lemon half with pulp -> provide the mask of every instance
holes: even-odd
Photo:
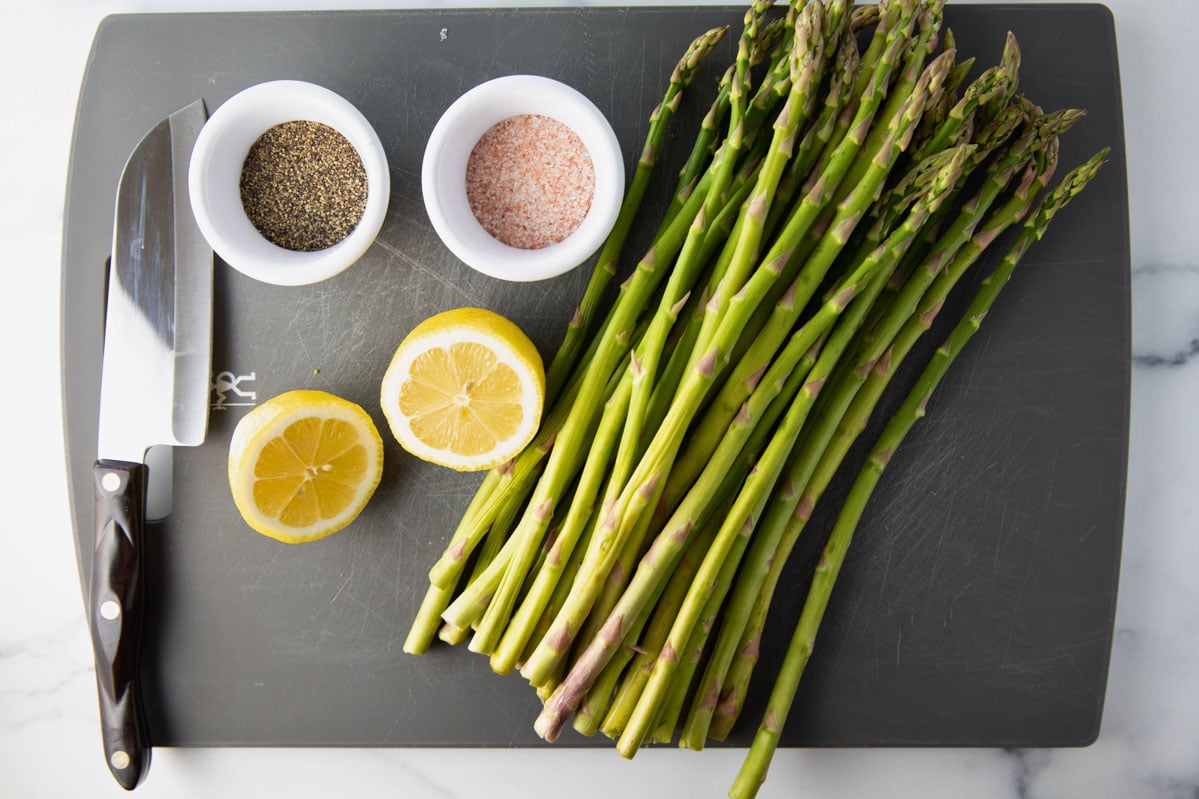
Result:
[[[495,467],[515,456],[531,441],[539,426],[545,391],[544,365],[535,346],[513,322],[491,311],[477,308],[462,308],[437,314],[421,323],[402,342],[395,353],[381,384],[381,406],[395,437],[406,450],[422,459],[461,471],[475,471]]]
[[[239,422],[231,439],[228,473],[234,503],[249,526],[260,533],[288,544],[320,539],[348,525],[361,512],[381,479],[383,455],[382,440],[369,415],[359,405],[322,391],[298,390],[283,393],[256,407]]]

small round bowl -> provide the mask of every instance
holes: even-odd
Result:
[[[385,217],[390,193],[390,174],[381,142],[366,118],[344,98],[323,87],[300,81],[283,80],[259,84],[241,91],[221,105],[202,128],[192,153],[189,171],[189,196],[198,227],[215,252],[232,267],[254,279],[277,285],[303,285],[317,282],[342,272],[364,254],[378,234]],[[243,164],[253,143],[270,128],[281,123],[299,120],[318,122],[337,130],[356,149],[364,167],[368,183],[365,210],[358,224],[346,238],[327,249],[305,252],[286,249],[269,241],[252,225],[241,202],[239,186]]]
[[[490,80],[466,92],[447,109],[430,134],[422,165],[422,189],[426,209],[433,227],[449,249],[468,266],[491,277],[511,281],[535,281],[560,275],[582,263],[597,250],[613,227],[621,205],[625,179],[623,158],[618,140],[604,115],[582,94],[565,84],[540,76],[516,75]],[[580,137],[594,164],[594,191],[589,211],[574,232],[560,242],[538,249],[521,249],[504,244],[485,230],[472,212],[466,194],[466,169],[469,156],[483,134],[503,119],[528,114],[547,116],[567,126]]]

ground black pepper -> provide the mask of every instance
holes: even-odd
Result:
[[[267,130],[252,145],[243,164],[239,185],[242,204],[252,224],[265,237],[278,246],[297,251],[315,251],[333,246],[347,237],[360,221],[365,209],[368,185],[364,166],[358,153],[343,135],[327,125],[307,120],[298,120],[279,124]]]

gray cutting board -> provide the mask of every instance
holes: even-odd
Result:
[[[1062,172],[1109,144],[1113,161],[1034,250],[894,461],[872,503],[839,582],[783,742],[789,745],[1082,745],[1098,734],[1108,664],[1122,531],[1129,393],[1129,276],[1125,166],[1115,40],[1111,14],[1097,5],[950,7],[945,16],[963,52],[996,64],[1006,29],[1017,33],[1024,52],[1023,89],[1043,107],[1084,106],[1091,114],[1064,142]],[[440,114],[461,92],[488,78],[522,72],[550,75],[579,88],[610,117],[630,165],[673,63],[694,34],[719,23],[740,24],[741,8],[683,8],[116,16],[97,31],[78,105],[66,209],[63,279],[64,398],[69,475],[81,568],[88,573],[104,271],[118,172],[134,144],[155,121],[199,96],[213,109],[245,86],[282,77],[314,81],[345,95],[375,125],[391,162],[393,195],[381,237],[360,263],[333,280],[299,289],[260,285],[217,263],[213,373],[254,376],[238,385],[259,400],[299,387],[328,390],[363,404],[384,431],[377,386],[395,346],[413,325],[434,312],[469,304],[497,309],[526,329],[549,359],[585,283],[588,268],[531,287],[479,277],[451,256],[431,230],[420,198],[419,173],[424,141]],[[388,441],[383,481],[367,510],[349,529],[316,544],[284,546],[249,531],[231,502],[224,473],[229,434],[251,400],[229,392],[202,448],[177,452],[173,514],[148,532],[148,614],[142,671],[152,740],[157,745],[535,745],[536,697],[516,676],[496,677],[479,656],[442,646],[421,659],[401,653],[401,643],[426,586],[425,577],[480,478],[422,464]],[[733,742],[744,745],[757,720],[838,493],[834,491],[804,540],[772,618],[755,689]],[[662,174],[671,178],[734,44],[731,36],[696,81],[666,144]],[[663,208],[660,190],[648,207]]]

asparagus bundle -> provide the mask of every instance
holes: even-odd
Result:
[[[942,0],[890,0],[854,9],[847,0],[793,0],[784,11],[757,0],[745,15],[735,47],[661,218],[641,210],[670,119],[728,29],[705,32],[684,52],[655,111],[624,204],[549,373],[543,429],[521,455],[486,476],[430,576],[430,586],[404,648],[421,654],[436,637],[486,655],[499,674],[519,668],[544,704],[534,729],[553,741],[573,715],[576,730],[612,736],[626,758],[647,742],[680,739],[690,749],[726,736],[738,718],[755,665],[762,630],[788,555],[881,395],[954,288],[1001,233],[1025,219],[1055,171],[1061,135],[1082,115],[1073,110],[1045,113],[1018,94],[1019,47],[1009,33],[1001,63],[962,88],[974,60],[958,58],[950,32],[941,32]],[[751,796],[762,781],[846,546],[887,458],[924,405],[913,399],[886,430],[834,529],[770,705],[733,795]],[[1030,220],[951,339],[916,386],[925,400],[1018,261],[1056,212],[1088,183],[1101,159],[1069,176]],[[624,243],[636,226],[655,231],[651,244],[609,300]]]

